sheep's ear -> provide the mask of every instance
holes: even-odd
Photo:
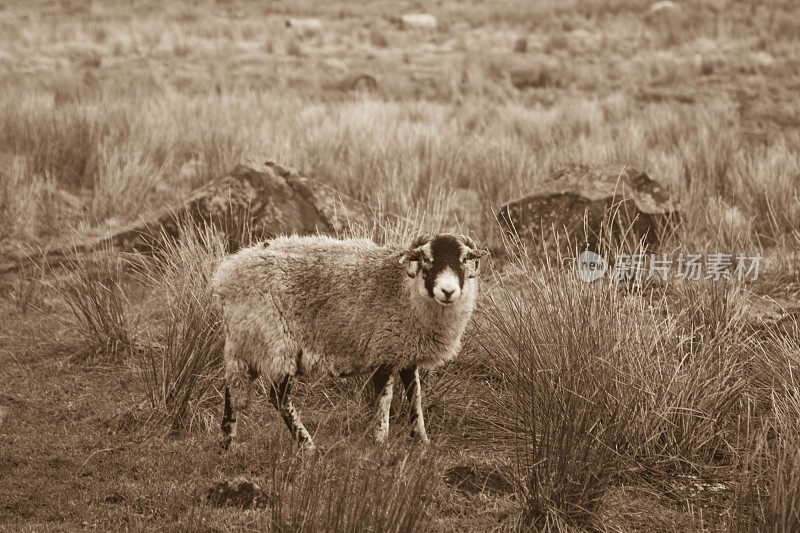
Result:
[[[409,278],[415,278],[419,272],[420,268],[420,264],[419,261],[409,261],[406,266],[406,271]]]
[[[411,278],[415,278],[420,268],[420,263],[425,253],[419,248],[414,248],[403,253],[400,259],[400,264],[406,263],[406,267],[407,275]]]
[[[411,278],[415,278],[419,272],[421,267],[421,263],[426,257],[423,247],[430,242],[431,237],[427,235],[419,235],[412,243],[409,249],[403,253],[400,259],[400,263],[406,263],[406,269],[407,275]]]
[[[467,257],[465,272],[468,278],[475,278],[479,275],[480,271],[480,262],[478,258],[473,258]]]
[[[480,271],[480,260],[489,255],[489,251],[487,250],[478,249],[473,241],[468,237],[462,236],[464,244],[468,249],[465,255],[465,259],[467,267],[466,272],[468,278],[473,278],[477,277]]]
[[[464,246],[468,247],[468,250],[465,256],[465,260],[479,260],[484,258],[489,255],[489,251],[487,250],[478,249],[476,244],[469,236],[462,235],[459,237]]]
[[[464,235],[460,235],[459,238],[462,244],[473,250],[477,248],[477,247],[474,241],[468,236]]]

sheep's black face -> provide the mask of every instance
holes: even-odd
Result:
[[[429,297],[442,306],[450,306],[456,303],[466,291],[472,290],[472,279],[477,275],[479,260],[489,252],[478,250],[470,238],[443,233],[435,236],[422,236],[415,240],[408,252],[405,253],[400,262],[407,261],[407,272],[410,277],[415,279],[421,295]]]

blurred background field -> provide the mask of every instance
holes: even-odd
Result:
[[[0,151],[4,155],[1,194],[3,239],[43,242],[70,227],[129,222],[146,210],[175,200],[243,159],[274,160],[296,168],[370,204],[401,214],[420,205],[433,214],[448,216],[463,198],[482,207],[470,229],[484,238],[492,230],[491,209],[525,193],[542,178],[568,163],[631,165],[663,181],[685,202],[692,221],[684,239],[714,239],[721,224],[767,244],[779,242],[797,226],[798,128],[800,116],[795,97],[800,81],[799,8],[792,2],[687,1],[652,11],[650,1],[589,0],[578,2],[527,1],[410,3],[184,2],[5,2],[0,13]],[[437,17],[436,30],[401,29],[394,19],[406,12],[429,12]],[[316,17],[320,27],[286,27],[288,18]],[[358,83],[361,74],[376,82]]]

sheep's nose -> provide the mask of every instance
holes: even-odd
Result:
[[[446,299],[449,300],[454,292],[455,292],[455,289],[451,290],[449,290],[442,288],[441,290]]]

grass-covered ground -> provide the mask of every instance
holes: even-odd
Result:
[[[226,455],[219,452],[219,334],[205,280],[221,252],[217,235],[191,231],[159,260],[132,267],[117,257],[80,263],[72,273],[29,271],[2,281],[0,305],[0,526],[9,530],[140,529],[476,530],[542,528],[581,530],[796,530],[800,525],[800,395],[797,321],[800,152],[800,6],[793,2],[686,1],[673,10],[650,15],[644,0],[445,2],[48,2],[11,0],[0,6],[0,255],[14,256],[126,223],[170,203],[244,159],[280,161],[374,206],[440,227],[461,226],[495,249],[503,248],[491,213],[567,163],[634,166],[663,181],[683,204],[683,224],[662,251],[760,253],[766,258],[757,283],[669,282],[643,294],[608,283],[582,284],[570,273],[528,259],[485,265],[483,299],[459,361],[424,378],[432,447],[424,452],[406,438],[407,428],[399,413],[386,450],[369,442],[370,394],[363,379],[325,380],[300,387],[298,404],[323,451],[315,462],[297,460],[284,425],[264,399],[241,418],[241,446]],[[271,495],[267,506],[247,511],[206,505],[201,498],[211,483],[241,475],[255,481]],[[440,23],[435,31],[401,30],[391,18],[406,12],[432,12]],[[360,73],[375,77],[377,90],[349,91],[345,82]],[[319,30],[288,28],[287,17],[320,17]]]

